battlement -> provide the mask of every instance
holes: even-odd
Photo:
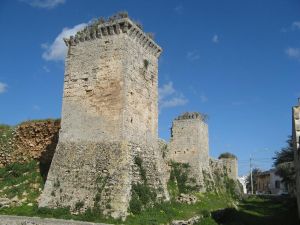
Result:
[[[194,119],[201,120],[205,122],[207,120],[207,116],[204,114],[203,114],[196,112],[186,112],[182,114],[175,119],[176,120],[183,120]]]
[[[145,48],[145,50],[150,52],[157,57],[159,57],[162,51],[161,47],[156,44],[152,38],[150,34],[145,33],[140,26],[131,20],[126,13],[120,14],[120,13],[111,17],[106,21],[102,18],[96,20],[91,24],[86,27],[81,31],[77,32],[75,36],[70,36],[70,38],[64,38],[64,41],[67,46],[75,46],[81,43],[79,42],[91,41],[96,39],[100,39],[111,35],[115,35],[126,34],[134,40],[140,45]]]

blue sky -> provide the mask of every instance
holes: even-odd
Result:
[[[62,96],[65,48],[61,43],[61,36],[77,31],[92,19],[102,16],[107,17],[118,11],[126,10],[133,19],[140,21],[147,32],[154,32],[156,41],[163,49],[159,64],[160,109],[159,122],[159,133],[162,138],[169,139],[171,123],[176,116],[185,111],[199,111],[209,115],[210,149],[212,157],[217,157],[221,152],[228,151],[235,153],[240,160],[240,174],[247,173],[250,153],[255,158],[254,165],[267,170],[271,165],[271,158],[276,150],[285,145],[285,140],[291,132],[291,107],[297,103],[297,98],[300,94],[300,0],[236,0],[164,1],[74,0],[6,0],[0,2],[0,123],[15,124],[27,119],[48,118],[60,118]]]

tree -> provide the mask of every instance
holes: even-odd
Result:
[[[237,159],[237,158],[234,154],[227,152],[223,152],[225,153],[221,153],[218,158],[219,159],[226,158],[233,159]]]
[[[253,192],[254,194],[257,190],[257,178],[262,171],[258,168],[254,168],[252,171],[253,187]],[[249,174],[246,179],[246,188],[248,193],[251,193],[251,174]]]
[[[279,164],[289,162],[293,162],[294,158],[293,142],[292,137],[293,136],[288,136],[288,140],[286,141],[287,145],[286,147],[281,148],[281,150],[276,152],[275,151],[275,156],[273,158],[274,162],[274,166],[277,167]]]
[[[293,136],[289,136],[286,142],[288,144],[284,147],[280,149],[282,150],[275,152],[275,156],[273,157],[274,163],[274,165],[276,169],[276,174],[282,178],[282,181],[290,191],[295,187],[295,180],[296,174],[295,176],[294,159],[294,153],[292,137]]]

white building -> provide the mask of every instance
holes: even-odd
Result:
[[[247,193],[246,182],[247,175],[243,175],[245,176],[238,177],[238,181],[242,184],[243,189],[243,193],[246,194]]]

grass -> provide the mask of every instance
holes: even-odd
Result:
[[[12,142],[13,135],[14,129],[14,127],[8,125],[2,124],[0,124],[0,152],[12,152],[12,146],[10,142]]]
[[[43,180],[40,174],[39,169],[38,163],[35,161],[30,161],[32,162],[22,164],[18,163],[15,163],[0,169],[0,197],[6,197],[10,199],[16,197],[20,199],[25,199],[24,203],[34,203],[40,194],[43,187]]]
[[[19,125],[28,124],[36,122],[38,123],[39,122],[59,122],[62,120],[59,118],[47,118],[45,119],[32,119],[21,122]]]
[[[227,208],[225,215],[217,222],[227,225],[294,225],[299,224],[297,213],[297,207],[295,199],[284,197],[275,197],[251,196],[241,201],[237,210],[233,208],[233,204],[237,204],[230,192],[212,193],[193,193],[198,197],[199,201],[193,205],[189,205],[176,202],[173,200],[169,202],[157,203],[152,207],[148,207],[134,215],[130,214],[125,221],[116,220],[109,218],[105,218],[100,213],[89,209],[85,213],[77,215],[71,214],[68,208],[49,209],[45,208],[38,208],[37,201],[43,187],[43,180],[39,169],[39,163],[35,161],[27,163],[16,163],[0,169],[0,197],[25,199],[21,205],[7,208],[0,208],[0,214],[26,216],[36,216],[44,218],[52,218],[69,219],[93,222],[101,222],[114,224],[137,225],[141,224],[146,225],[151,225],[168,224],[173,220],[178,220],[187,219],[200,214],[204,217],[197,225],[219,225],[210,215],[212,213],[217,210]],[[174,184],[172,184],[173,192],[178,192]],[[82,203],[79,202],[77,206],[78,210],[82,207]]]
[[[68,209],[54,209],[38,208],[36,204],[32,206],[24,205],[16,207],[0,209],[0,214],[12,215],[29,216],[36,216],[44,218],[51,218],[70,219],[83,221],[96,222],[101,222],[117,224],[138,225],[142,224],[145,225],[152,225],[167,224],[176,219],[180,220],[183,219],[188,219],[195,215],[204,214],[208,211],[213,211],[219,209],[219,208],[230,207],[229,199],[225,196],[217,196],[214,194],[208,194],[206,195],[200,196],[200,202],[194,205],[190,205],[182,204],[174,202],[169,202],[158,204],[151,208],[147,208],[144,212],[143,210],[140,214],[135,215],[131,215],[123,222],[119,220],[109,219],[111,218],[105,218],[98,214],[90,210],[82,214],[78,215],[72,215]],[[211,225],[216,224],[211,218],[208,217],[201,221],[200,225],[207,224]]]
[[[167,224],[175,219],[179,220],[184,219],[188,219],[196,215],[202,214],[206,211],[213,211],[221,208],[232,207],[232,199],[225,195],[218,195],[211,193],[204,194],[199,194],[196,196],[200,199],[196,204],[192,205],[183,204],[175,202],[175,201],[158,204],[151,208],[148,208],[144,211],[137,215],[133,215],[129,216],[125,222],[125,224],[136,225],[140,224],[149,225]]]
[[[20,164],[19,162],[0,169],[0,197],[5,197],[12,198],[16,196],[20,199],[24,197],[23,193],[27,192],[26,199],[22,204],[23,205],[0,209],[0,214],[26,216],[36,216],[44,218],[50,218],[71,219],[84,221],[134,225],[142,224],[145,225],[151,225],[166,224],[175,219],[187,219],[195,215],[201,214],[206,215],[210,212],[221,208],[231,207],[233,201],[231,197],[224,193],[218,195],[214,193],[196,194],[199,200],[195,205],[189,205],[175,202],[175,201],[160,203],[156,203],[153,207],[149,207],[135,215],[131,214],[125,221],[116,220],[108,218],[104,218],[99,212],[88,210],[84,213],[79,215],[72,215],[67,208],[52,209],[42,208],[38,208],[37,199],[41,192],[40,191],[43,187],[43,180],[40,174],[38,161],[32,161],[32,162]],[[210,224],[211,220],[208,216],[200,224]]]
[[[297,213],[297,209],[296,200],[292,198],[280,196],[253,196],[247,198],[240,203],[238,210],[229,210],[222,224],[227,225],[295,225],[299,224]]]

